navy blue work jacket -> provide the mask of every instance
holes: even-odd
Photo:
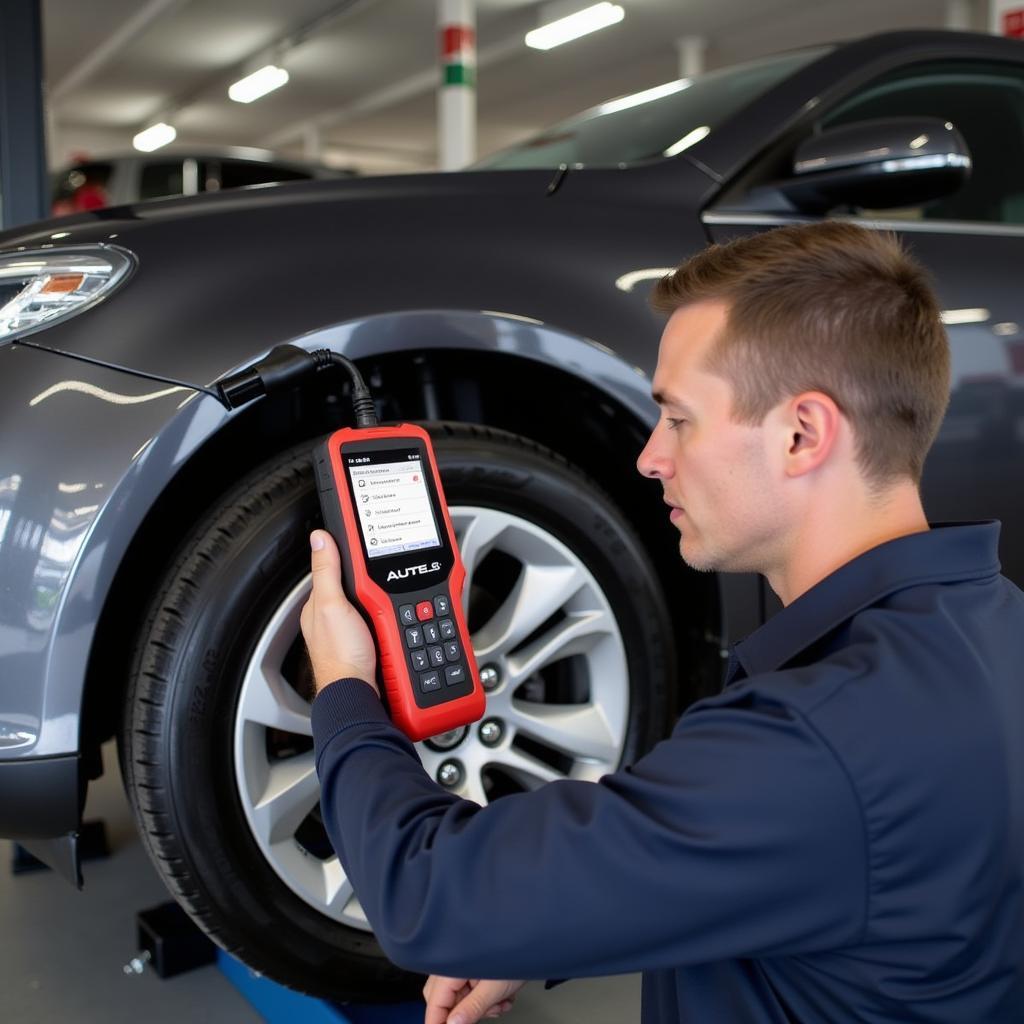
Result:
[[[1024,1023],[1024,594],[998,572],[998,522],[943,526],[883,543],[835,571],[734,648],[723,693],[690,706],[668,738],[634,764],[594,782],[564,780],[481,807],[441,789],[422,769],[411,744],[388,720],[372,689],[354,679],[328,685],[312,705],[324,824],[383,949],[399,966],[457,977],[566,978],[643,970],[643,1021],[709,1024],[885,1022]]]

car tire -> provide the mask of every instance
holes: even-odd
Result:
[[[218,944],[254,969],[295,989],[336,1001],[398,1001],[418,996],[423,980],[390,964],[369,929],[347,917],[330,914],[287,874],[332,863],[316,830],[316,806],[287,843],[264,842],[253,822],[261,802],[247,791],[251,778],[310,757],[310,738],[242,719],[256,649],[288,599],[295,605],[309,571],[308,532],[321,522],[308,444],[279,455],[247,476],[190,532],[156,592],[135,649],[121,735],[121,755],[126,785],[147,851],[175,898]],[[480,564],[469,604],[469,628],[475,639],[508,588],[524,577],[530,557],[577,567],[587,583],[572,600],[603,601],[613,614],[585,650],[539,669],[505,698],[511,715],[532,707],[530,700],[588,701],[588,686],[615,686],[612,700],[621,711],[621,733],[615,743],[616,763],[631,761],[664,734],[676,664],[667,611],[650,559],[620,511],[596,485],[559,456],[523,438],[485,427],[433,422],[430,429],[453,522],[488,523],[492,532],[505,523],[506,546],[525,545],[518,571],[513,556],[495,546]],[[508,751],[508,765],[488,765],[480,773],[488,800],[566,772],[589,778],[617,766],[598,757],[560,763],[536,745]],[[297,637],[286,654],[278,636],[280,675],[288,680],[288,707],[308,706],[309,668],[296,631],[297,610],[291,606],[287,628]],[[420,745],[425,766],[450,754]],[[615,675],[616,658],[624,659],[621,680],[586,677]],[[273,858],[285,847],[291,858],[284,867]]]

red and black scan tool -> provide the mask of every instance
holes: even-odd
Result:
[[[377,641],[380,680],[393,722],[415,741],[468,724],[482,716],[486,704],[461,604],[465,575],[445,501],[429,435],[420,426],[400,425],[338,429],[316,448],[314,460],[324,519],[341,552],[343,590],[362,613]]]

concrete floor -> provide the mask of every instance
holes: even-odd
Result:
[[[121,967],[135,955],[135,914],[169,898],[138,840],[117,769],[117,756],[111,743],[104,751],[105,776],[91,786],[85,817],[105,821],[112,856],[84,865],[85,889],[79,893],[50,871],[11,875],[12,844],[0,840],[0,987],[3,1019],[24,1024],[52,1024],[67,1021],[83,1024],[178,1024],[185,1019],[191,1024],[258,1024],[262,1019],[215,967],[210,966],[164,981],[151,972],[127,977]],[[535,1024],[628,1024],[639,1019],[639,975],[570,982],[546,993],[539,982],[526,986],[505,1021]]]

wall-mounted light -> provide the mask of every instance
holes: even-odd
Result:
[[[176,128],[166,123],[160,122],[135,135],[133,139],[134,148],[143,152],[151,152],[173,142],[176,137]]]
[[[609,2],[601,2],[569,15],[562,17],[526,34],[525,42],[528,47],[543,50],[547,50],[603,28],[622,22],[624,15],[623,6]]]
[[[231,85],[228,91],[229,98],[240,103],[249,103],[285,85],[289,80],[289,72],[283,68],[271,64],[263,67]]]

